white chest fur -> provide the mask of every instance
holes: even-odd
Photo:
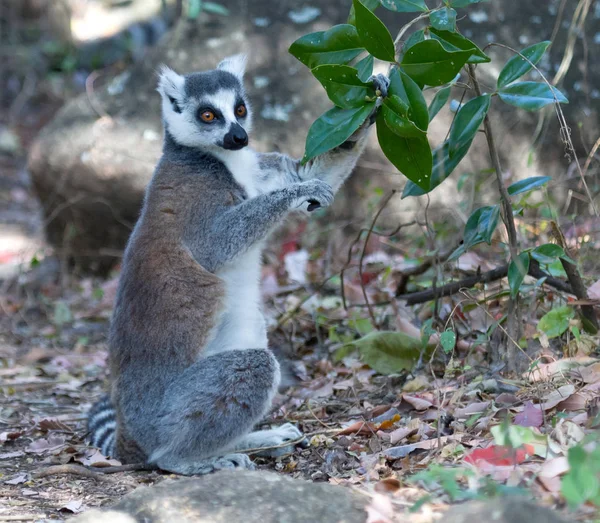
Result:
[[[223,313],[212,340],[208,345],[204,355],[210,355],[227,350],[267,348],[266,326],[263,314],[260,290],[261,258],[263,242],[259,242],[249,250],[221,269],[217,274],[226,284],[226,295]],[[225,151],[218,153],[220,158],[236,180],[246,191],[248,198],[255,198],[260,192],[256,185],[259,166],[256,153],[250,149],[246,148],[238,151]]]
[[[260,193],[256,185],[259,171],[258,158],[256,152],[247,147],[237,151],[219,151],[218,156],[233,176],[236,182],[244,188],[249,198],[253,198]]]

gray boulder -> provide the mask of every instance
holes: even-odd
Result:
[[[268,472],[234,471],[223,471],[218,473],[191,479],[168,480],[155,487],[142,487],[125,497],[108,511],[92,510],[70,520],[74,523],[279,523],[364,523],[366,519],[365,503],[368,498],[355,493],[349,489],[322,483],[311,483]]]
[[[93,509],[72,519],[72,523],[311,523],[364,523],[368,520],[366,507],[371,504],[371,498],[345,487],[335,486],[325,483],[312,483],[269,472],[268,471],[222,471],[204,477],[168,480],[154,487],[141,487],[128,495],[112,507],[105,510]],[[551,511],[519,498],[499,499],[482,502],[470,502],[451,508],[442,518],[447,523],[469,523],[476,521],[495,523],[564,523],[563,519]],[[424,521],[421,517],[399,512],[394,516],[394,521]]]

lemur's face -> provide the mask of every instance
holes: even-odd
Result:
[[[162,107],[165,126],[176,142],[189,147],[212,148],[216,147],[231,150],[241,149],[248,144],[248,136],[251,126],[251,113],[243,86],[243,78],[246,60],[242,54],[225,59],[215,70],[183,76],[179,75],[167,67],[163,67],[160,76],[158,90],[162,98]]]

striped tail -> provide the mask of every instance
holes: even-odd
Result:
[[[101,450],[102,454],[108,457],[115,457],[116,425],[115,410],[108,395],[105,395],[96,403],[92,407],[88,415],[88,422],[87,426],[90,443]]]

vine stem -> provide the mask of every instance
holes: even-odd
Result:
[[[495,141],[491,121],[487,113],[484,119],[484,130],[492,163],[496,176],[501,199],[503,220],[508,234],[509,244],[511,259],[517,266],[520,271],[524,272],[524,267],[521,267],[518,256],[518,238],[512,208],[511,200],[502,178],[502,172],[498,150]],[[520,338],[518,298],[509,297],[507,321],[507,329],[509,338],[515,340]],[[506,350],[506,362],[511,370],[516,371],[515,351],[514,347],[507,339]],[[482,95],[481,88],[476,76],[475,68],[472,64],[468,64],[468,71],[477,97]]]

